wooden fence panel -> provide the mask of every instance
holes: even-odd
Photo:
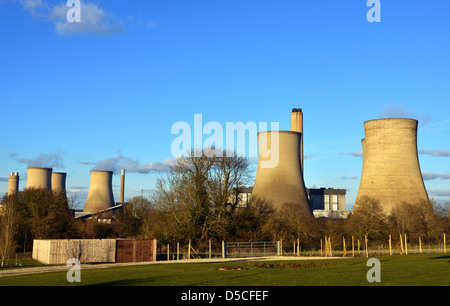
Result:
[[[116,262],[120,263],[133,262],[137,262],[156,261],[156,240],[145,239],[141,240],[122,239],[118,239],[116,246]]]

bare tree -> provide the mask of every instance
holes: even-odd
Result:
[[[368,196],[362,196],[356,203],[350,221],[350,228],[353,233],[357,236],[363,238],[366,234],[372,239],[381,239],[383,235],[386,230],[386,225],[387,217],[383,210],[379,200],[372,198]]]
[[[158,180],[155,201],[155,205],[166,209],[169,213],[173,222],[174,230],[179,233],[184,233],[186,239],[194,240],[216,237],[224,237],[227,233],[227,228],[230,222],[230,209],[229,201],[236,188],[242,187],[248,180],[249,174],[247,158],[225,153],[214,155],[207,151],[197,152],[192,150],[188,156],[180,157],[176,159],[168,176]],[[231,205],[232,210],[236,205]]]
[[[3,204],[0,208],[0,247],[1,265],[3,268],[5,259],[9,257],[16,249],[16,244],[15,237],[17,230],[18,217],[17,204],[17,198],[14,194],[10,196],[5,196],[3,199]]]

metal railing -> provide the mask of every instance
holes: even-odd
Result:
[[[279,255],[279,241],[271,241],[267,242],[225,242],[225,253],[227,258],[240,258],[249,257],[266,256],[270,256]]]

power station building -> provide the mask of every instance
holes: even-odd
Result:
[[[337,219],[340,218],[345,219],[350,215],[350,211],[345,210],[345,203],[346,189],[323,188],[318,189],[307,189],[309,198],[310,208],[315,218],[322,218],[320,217],[328,218]]]
[[[362,141],[363,157],[363,162],[361,179],[355,207],[362,197],[366,196],[378,199],[385,213],[389,214],[394,207],[404,202],[412,204],[430,205],[428,195],[423,180],[419,163],[417,145],[417,133],[418,121],[413,119],[392,118],[390,119],[384,119],[372,120],[364,122],[365,133],[365,137]]]

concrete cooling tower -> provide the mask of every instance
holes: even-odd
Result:
[[[8,191],[8,196],[15,194],[19,191],[19,173],[17,172],[11,172],[9,176]]]
[[[90,176],[90,185],[87,199],[84,208],[84,212],[94,213],[111,207],[115,206],[114,198],[112,188],[112,180],[113,172],[109,171],[91,171]]]
[[[67,173],[55,172],[53,172],[52,175],[51,181],[52,189],[54,192],[61,191],[65,191],[66,189],[66,181]]]
[[[52,169],[50,168],[35,168],[31,167],[27,169],[27,181],[26,188],[45,189],[50,190],[53,188],[51,187]]]
[[[385,212],[389,214],[392,208],[403,202],[407,202],[411,204],[428,203],[424,205],[429,205],[429,200],[422,176],[419,163],[417,145],[417,133],[418,121],[411,119],[380,119],[364,122],[365,134],[365,139],[362,140],[363,156],[363,164],[361,180],[356,202],[364,196],[368,196],[379,200]]]
[[[262,132],[258,133],[259,153],[257,171],[254,185],[252,195],[264,199],[270,200],[276,209],[280,209],[284,203],[293,203],[300,204],[304,210],[310,213],[304,182],[301,169],[301,140],[302,134],[294,131],[270,131],[268,132]],[[271,156],[267,156],[267,148],[271,152]],[[271,163],[274,161],[279,161],[276,163]]]

